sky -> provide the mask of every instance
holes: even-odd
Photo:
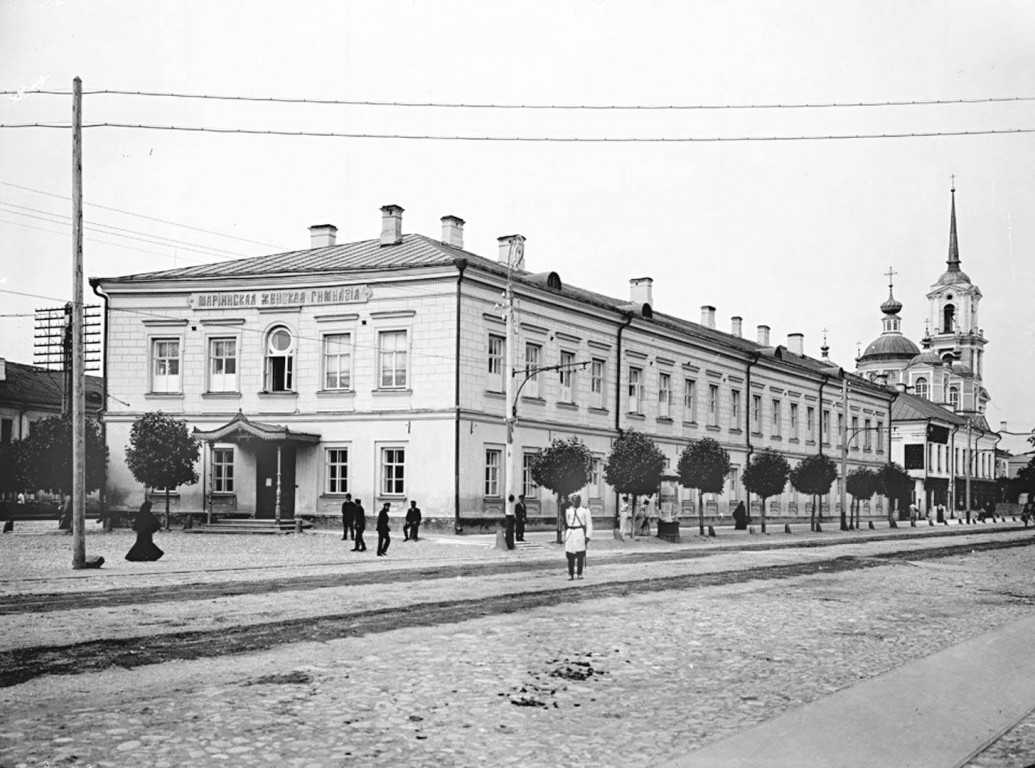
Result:
[[[853,371],[857,350],[879,335],[891,266],[905,334],[919,342],[928,311],[925,295],[946,267],[952,175],[955,179],[961,266],[981,289],[990,424],[1025,433],[1035,428],[1035,317],[1028,289],[1035,284],[1035,133],[848,139],[760,140],[770,138],[1035,130],[1035,3],[898,0],[653,2],[586,0],[508,3],[382,0],[375,2],[53,2],[0,0],[0,92],[0,135],[0,358],[32,362],[33,310],[63,304],[72,292],[72,138],[70,129],[3,126],[71,123],[73,77],[83,78],[83,122],[322,133],[502,137],[699,139],[679,142],[523,142],[255,135],[89,126],[82,132],[86,277],[123,275],[308,247],[310,224],[333,223],[342,242],[378,237],[382,204],[404,207],[403,230],[439,238],[444,214],[465,219],[465,248],[494,259],[499,235],[526,236],[526,269],[558,272],[564,282],[620,298],[629,296],[629,278],[652,276],[654,310],[697,321],[702,305],[714,305],[720,330],[737,314],[752,339],[758,324],[770,325],[774,343],[803,332],[806,352],[818,358],[825,330],[832,360]],[[927,101],[974,102],[901,106],[717,109],[503,109],[252,102],[89,93],[98,90],[316,100],[459,104],[637,106],[848,104]]]

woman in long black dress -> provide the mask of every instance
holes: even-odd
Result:
[[[151,501],[145,501],[134,519],[133,528],[137,535],[136,541],[125,557],[130,561],[155,561],[162,557],[164,552],[153,543],[153,534],[161,529],[161,524],[157,517],[151,513]]]

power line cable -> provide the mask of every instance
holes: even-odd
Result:
[[[756,104],[618,104],[604,105],[582,104],[537,104],[458,102],[437,102],[352,100],[288,97],[261,97],[232,95],[98,89],[83,91],[83,95],[108,95],[285,104],[454,109],[510,110],[662,111],[707,111],[874,108],[959,105],[1026,102],[1035,101],[1035,96],[1013,96],[946,99],[929,99],[841,102],[764,103]],[[0,95],[23,95],[32,94],[69,96],[72,91],[50,90],[27,90],[23,91],[0,91]]]
[[[203,133],[294,137],[406,140],[443,141],[551,143],[629,144],[642,143],[733,143],[897,139],[1025,134],[1035,133],[1035,128],[1021,128],[885,133],[767,136],[583,137],[541,136],[502,136],[389,134],[298,131],[228,128],[100,122],[82,125],[83,129],[112,128]],[[70,124],[25,123],[21,124],[0,124],[0,129],[51,128],[70,130]]]
[[[115,212],[138,218],[165,224],[216,236],[285,251],[290,250],[277,245],[252,240],[219,232],[133,212],[122,209],[90,202],[84,202],[86,206]],[[70,197],[53,193],[0,180],[0,185],[62,200],[71,201]]]

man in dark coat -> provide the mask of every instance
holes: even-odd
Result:
[[[749,519],[745,507],[744,502],[740,501],[732,514],[732,516],[735,522],[735,530],[746,530]]]
[[[419,528],[422,518],[421,510],[417,506],[417,501],[410,500],[410,507],[407,511],[403,528],[404,534],[404,540],[409,540],[418,541],[418,536]]]
[[[358,498],[353,501],[353,512],[354,536],[355,544],[352,551],[366,551],[367,548],[363,536],[366,526],[365,515],[365,511],[362,506],[361,499]]]
[[[351,532],[351,538],[355,541],[355,505],[350,494],[346,492],[345,499],[341,506],[341,510],[343,526],[343,535],[342,540],[348,540]]]
[[[527,515],[527,511],[524,502],[524,495],[518,495],[518,501],[515,506],[516,530],[516,540],[520,542],[524,542],[524,537]]]
[[[385,502],[378,515],[376,526],[378,538],[377,556],[386,556],[390,543],[389,512],[390,502]]]

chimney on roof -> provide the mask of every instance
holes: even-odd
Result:
[[[337,227],[331,224],[323,224],[321,225],[314,225],[309,227],[311,242],[311,248],[318,248],[332,246],[336,245],[336,237]]]
[[[398,244],[402,242],[402,215],[404,209],[396,205],[386,205],[381,208],[382,214],[382,231],[380,237],[380,242],[381,246],[392,245]]]
[[[1006,432],[1007,431],[1007,421],[1000,421],[1000,431]]]
[[[652,295],[652,289],[653,279],[649,277],[630,278],[630,302],[634,304],[645,304],[653,306]]]
[[[742,337],[742,327],[743,321],[742,317],[738,316],[733,316],[731,319],[731,334],[737,337]]]
[[[797,355],[802,356],[804,355],[804,333],[789,333],[787,339],[787,347],[789,351]]]
[[[526,238],[518,233],[514,235],[503,236],[498,238],[499,250],[498,260],[501,265],[510,267],[516,270],[524,270],[524,246]]]
[[[766,325],[759,325],[757,328],[757,341],[759,345],[766,347],[770,347],[770,327]]]
[[[448,245],[459,249],[463,249],[463,232],[464,220],[456,216],[450,215],[441,217],[442,229],[441,241]]]
[[[706,305],[701,305],[701,325],[713,329],[715,328],[715,313],[716,309],[714,306]]]

